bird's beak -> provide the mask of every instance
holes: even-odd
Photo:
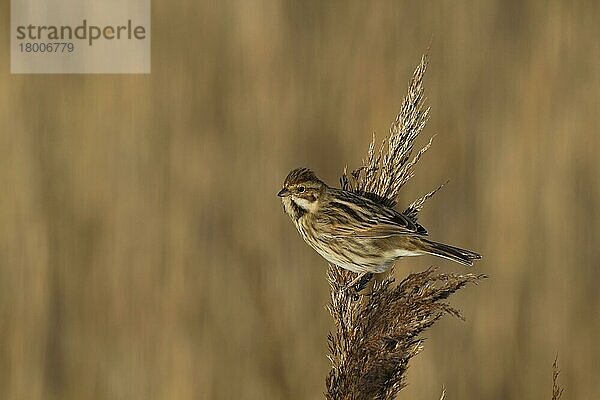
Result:
[[[277,194],[277,196],[281,197],[285,197],[290,195],[291,194],[289,190],[286,188],[282,188]]]

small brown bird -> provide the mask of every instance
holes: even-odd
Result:
[[[318,178],[310,169],[298,168],[290,172],[284,181],[283,188],[278,194],[282,199],[285,212],[289,215],[305,242],[329,262],[338,266],[359,274],[349,286],[353,286],[357,282],[367,273],[381,273],[390,268],[396,260],[402,257],[429,254],[448,259],[467,266],[473,266],[473,260],[482,258],[478,253],[433,241],[427,238],[427,231],[414,220],[377,200],[376,196],[361,196],[352,192],[330,187]]]

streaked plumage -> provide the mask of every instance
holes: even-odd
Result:
[[[415,221],[402,213],[377,201],[375,196],[361,196],[351,192],[329,187],[310,170],[305,168],[299,168],[290,172],[284,182],[283,188],[278,194],[282,199],[285,212],[289,215],[305,242],[329,262],[359,274],[385,272],[400,257],[430,254],[445,258],[469,266],[482,256],[474,252],[435,242],[427,238],[427,231]]]

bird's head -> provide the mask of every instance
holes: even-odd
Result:
[[[308,213],[314,212],[318,208],[319,200],[326,190],[327,186],[324,182],[317,178],[313,171],[305,168],[299,168],[291,171],[284,180],[283,188],[279,191],[277,195],[282,198],[285,212],[291,217],[296,220]]]

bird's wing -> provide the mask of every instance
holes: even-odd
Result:
[[[326,208],[328,212],[321,213],[317,222],[324,225],[321,231],[334,238],[345,237],[384,238],[399,235],[415,235],[424,236],[428,233],[422,226],[403,214],[391,208],[375,203],[370,200],[346,192],[344,197],[338,197],[332,200]]]
[[[342,237],[347,236],[369,238],[385,238],[398,235],[417,235],[424,236],[428,233],[419,225],[414,223],[406,218],[399,218],[397,217],[392,220],[380,217],[376,219],[366,220],[350,224],[346,223],[341,223],[337,221],[328,223],[329,231],[333,237]]]

